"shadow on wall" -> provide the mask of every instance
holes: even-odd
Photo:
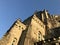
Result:
[[[60,35],[60,27],[55,27],[57,28],[50,29],[51,35],[54,37],[59,37]]]
[[[19,41],[18,44],[19,45],[24,45],[25,38],[28,30],[27,29],[23,31]]]

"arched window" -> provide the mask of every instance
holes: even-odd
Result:
[[[12,45],[14,45],[16,43],[17,39],[18,38],[14,38],[13,43],[12,41]]]

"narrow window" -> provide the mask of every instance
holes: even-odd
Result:
[[[39,30],[38,34],[38,38],[40,42],[42,40],[41,36],[41,32]]]
[[[14,38],[12,45],[14,45],[14,44],[17,40],[17,38]]]

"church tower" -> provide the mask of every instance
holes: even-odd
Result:
[[[1,40],[0,43],[0,45],[18,45],[19,39],[21,35],[23,30],[25,30],[26,26],[18,19],[19,20],[16,20],[12,26],[7,32]]]

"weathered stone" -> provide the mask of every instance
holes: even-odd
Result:
[[[59,37],[60,35],[58,35],[58,34],[60,34],[60,33],[57,32],[60,31],[60,28],[57,28],[60,27],[60,18],[59,18],[60,16],[56,16],[54,15],[54,16],[49,14],[48,11],[44,10],[43,11],[39,11],[34,14],[33,15],[22,22],[19,19],[14,22],[14,24],[11,26],[11,28],[7,31],[7,33],[3,36],[3,38],[0,40],[0,45],[34,45],[35,43],[40,41],[40,42],[43,42],[43,45],[52,45],[52,44],[55,44],[51,42],[52,40],[51,39],[53,38],[53,42],[54,42],[54,40],[55,40],[55,43],[57,44],[56,42],[57,42],[55,39],[55,37],[57,37],[57,35],[58,35],[58,42],[60,42],[59,40]],[[46,42],[49,42],[49,43],[46,43]],[[55,29],[57,29],[55,30]],[[58,34],[57,33],[58,33]],[[51,43],[52,43],[52,44]],[[37,44],[36,45],[37,45]]]

